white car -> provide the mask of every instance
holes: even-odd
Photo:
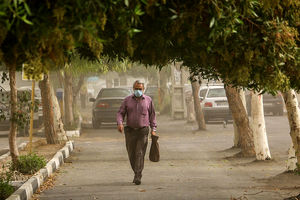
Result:
[[[199,92],[201,107],[203,108],[204,116],[206,122],[211,121],[223,121],[227,122],[228,120],[232,120],[232,116],[229,107],[224,87],[224,85],[207,85],[209,86],[204,86],[200,87],[200,91]]]

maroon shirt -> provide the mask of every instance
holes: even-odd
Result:
[[[141,98],[137,99],[134,95],[131,95],[125,98],[117,114],[117,121],[118,125],[123,124],[123,122],[126,115],[127,118],[127,126],[134,128],[139,128],[147,126],[150,126],[153,131],[156,131],[156,119],[154,107],[152,100],[150,97],[143,94]]]

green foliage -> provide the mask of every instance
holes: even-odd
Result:
[[[34,153],[26,155],[24,155],[20,156],[17,161],[16,163],[11,163],[10,169],[13,170],[15,170],[21,173],[26,174],[33,174],[46,165],[46,161],[45,158]]]
[[[218,1],[206,1],[168,1],[164,4],[146,4],[141,8],[145,10],[145,15],[140,17],[140,22],[138,29],[143,31],[133,36],[131,41],[134,49],[133,53],[127,51],[121,46],[126,42],[121,38],[117,38],[109,44],[104,44],[104,53],[110,56],[117,55],[121,57],[128,57],[134,61],[138,61],[148,65],[157,65],[162,66],[171,61],[180,61],[191,70],[192,75],[200,75],[205,78],[221,80],[228,84],[245,87],[259,91],[264,90],[268,91],[285,90],[289,88],[300,89],[299,72],[299,41],[298,34],[300,1],[278,1],[269,5],[264,1],[251,0],[243,1],[226,0]]]
[[[63,66],[68,60],[68,55],[76,50],[83,56],[100,60],[104,54],[111,58],[128,59],[148,65],[157,65],[161,67],[172,61],[182,62],[184,66],[188,66],[192,74],[211,79],[220,79],[226,83],[260,91],[285,90],[289,88],[300,89],[299,77],[300,73],[299,62],[299,12],[300,0],[269,1],[248,0],[244,1],[227,0],[215,1],[197,0],[185,1],[138,0],[130,1],[117,1],[113,0],[103,1],[82,0],[76,1],[69,0],[45,2],[36,0],[30,1],[6,1],[0,7],[0,44],[0,60],[9,61],[16,60],[20,63],[29,63],[31,59],[39,58],[42,64],[48,68],[56,68],[53,66]],[[99,66],[99,71],[105,71]]]
[[[10,171],[6,171],[3,165],[2,168],[2,172],[0,174],[0,199],[5,199],[9,197],[15,190],[13,186],[11,185],[10,184],[11,179],[12,175],[12,172]]]

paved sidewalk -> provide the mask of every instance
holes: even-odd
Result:
[[[278,126],[270,131],[269,138],[273,160],[265,162],[255,162],[251,159],[230,157],[238,151],[230,148],[232,144],[233,132],[232,124],[224,129],[221,124],[208,125],[208,131],[202,132],[192,131],[196,127],[188,125],[183,121],[170,121],[166,118],[160,117],[159,124],[161,159],[160,163],[153,163],[148,160],[149,147],[146,156],[145,167],[141,186],[137,186],[132,183],[133,176],[128,160],[123,137],[115,129],[109,128],[97,130],[85,129],[81,138],[75,140],[75,151],[68,161],[73,162],[64,164],[60,170],[54,187],[45,191],[40,195],[40,199],[63,200],[70,199],[74,200],[99,199],[127,199],[131,200],[138,199],[171,199],[202,200],[224,199],[228,200],[232,197],[238,198],[244,195],[247,199],[264,200],[270,199],[275,200],[298,194],[300,182],[299,177],[289,174],[282,174],[285,168],[286,151],[290,144],[287,121],[283,118],[279,124],[273,122],[273,118],[267,119],[267,123]]]

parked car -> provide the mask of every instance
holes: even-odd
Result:
[[[98,94],[96,98],[89,98],[90,102],[93,102],[92,113],[92,122],[93,128],[100,128],[103,122],[104,123],[115,123],[116,121],[116,115],[119,109],[124,98],[132,94],[132,90],[131,89],[123,88],[102,88]]]
[[[212,121],[227,121],[232,120],[232,116],[228,103],[224,87],[223,85],[211,85],[207,86],[200,87],[199,95],[200,97],[200,103],[204,113],[205,122]]]
[[[264,94],[263,95],[263,101],[264,115],[269,114],[282,116],[284,112],[284,101],[282,95],[279,93],[275,96],[266,93]],[[250,114],[251,116],[251,94],[249,91],[246,95],[247,111],[249,116]]]

